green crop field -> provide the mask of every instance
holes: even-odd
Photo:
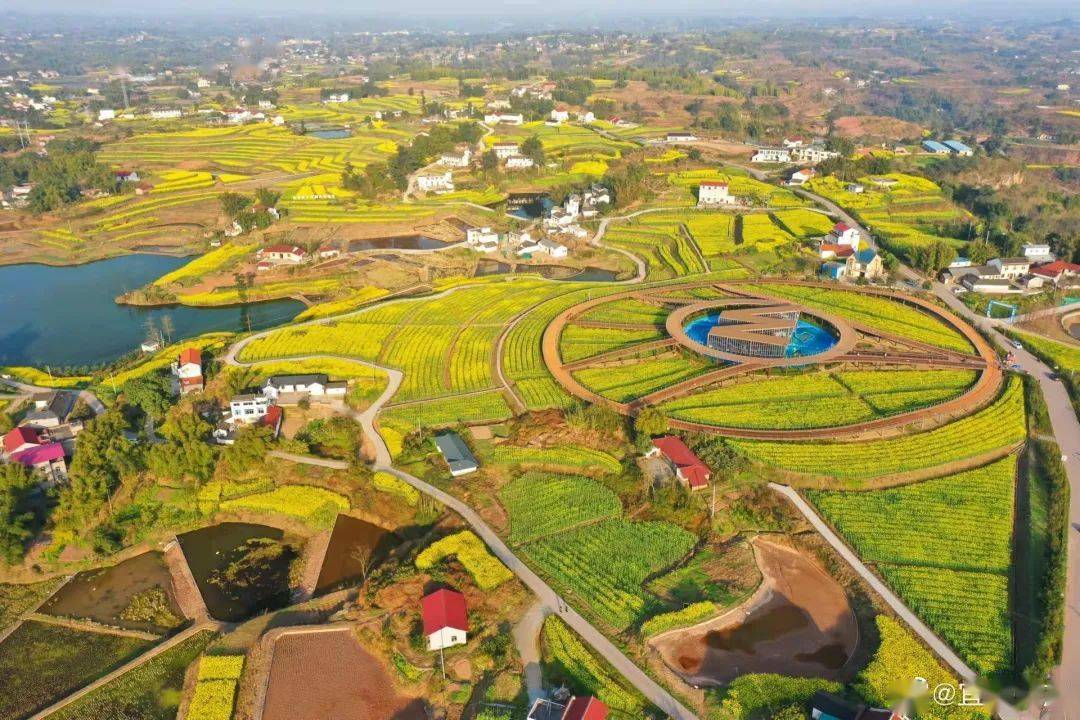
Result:
[[[713,366],[703,356],[678,353],[668,353],[641,360],[636,360],[627,364],[583,369],[574,373],[574,377],[586,387],[604,396],[620,402],[627,402],[681,381],[697,376]]]
[[[669,174],[668,181],[672,186],[686,190],[683,200],[689,204],[696,202],[696,190],[703,180],[728,182],[730,195],[745,199],[751,204],[774,208],[807,206],[809,202],[800,198],[790,190],[756,180],[744,171],[734,168],[724,168],[723,170],[703,169],[678,172]]]
[[[974,414],[930,431],[884,440],[841,443],[732,440],[732,444],[753,460],[793,472],[833,477],[855,487],[861,485],[864,480],[880,476],[922,470],[951,462],[965,460],[987,453],[1016,446],[1024,440],[1026,433],[1024,402],[1022,383],[1015,378],[1008,383],[1002,396],[990,406]]]
[[[172,720],[176,717],[186,669],[215,637],[213,631],[202,631],[139,666],[50,716],[59,720],[92,720],[136,718],[140,720]]]
[[[621,675],[605,661],[594,654],[590,648],[557,616],[548,616],[544,621],[542,633],[543,648],[546,667],[556,669],[557,676],[549,679],[560,684],[565,683],[575,691],[594,695],[610,708],[629,717],[639,717],[643,715],[645,700],[632,688],[628,687]]]
[[[245,245],[230,243],[214,249],[171,272],[155,280],[153,284],[161,286],[173,283],[181,283],[198,279],[210,274],[217,273],[233,265],[245,256],[251,253],[256,249],[256,245]]]
[[[524,546],[523,551],[526,558],[544,573],[563,594],[578,598],[592,608],[602,619],[613,627],[621,630],[643,620],[660,602],[643,589],[645,579],[677,562],[693,549],[696,539],[691,533],[665,522],[634,522],[623,519],[609,519],[535,541]]]
[[[807,492],[810,499],[865,560],[872,563],[905,601],[980,673],[993,673],[1009,669],[1012,656],[1012,637],[1009,611],[1008,578],[1011,567],[1015,460],[1008,458],[975,470],[886,490],[858,492]]]
[[[637,330],[587,327],[572,324],[568,324],[563,331],[560,340],[560,354],[563,362],[571,362],[642,342],[664,338],[665,334],[661,328]]]
[[[639,256],[646,262],[647,270],[646,280],[661,280],[705,272],[705,267],[694,243],[685,233],[676,219],[665,215],[653,214],[642,216],[627,224],[611,225],[604,238],[605,243],[625,249]]]
[[[834,221],[825,214],[806,209],[794,209],[777,211],[773,213],[774,219],[791,234],[799,238],[822,236],[828,233],[834,225]]]
[[[621,516],[622,506],[617,496],[610,490],[594,480],[577,476],[529,473],[513,480],[499,491],[499,499],[506,508],[510,518],[510,542],[515,543],[526,542],[557,533],[586,522]]]
[[[666,402],[662,406],[669,416],[678,419],[730,427],[797,429],[851,424],[935,404],[955,397],[974,382],[975,373],[968,371],[936,370],[932,371],[860,371],[837,373],[813,373],[765,379],[755,376],[740,382]]]
[[[498,464],[576,472],[609,474],[621,472],[622,466],[618,459],[605,452],[575,445],[562,445],[558,447],[545,449],[507,445],[499,445],[491,452],[491,461]]]
[[[12,720],[29,716],[112,670],[148,648],[151,643],[135,638],[74,630],[66,627],[26,620],[0,644],[0,675],[4,680],[0,685],[0,719]]]
[[[789,299],[802,303],[809,307],[836,314],[852,322],[863,324],[873,329],[960,352],[973,352],[970,343],[958,332],[926,312],[887,298],[838,289],[777,284],[771,283],[766,285],[749,285],[745,287],[773,296]]]

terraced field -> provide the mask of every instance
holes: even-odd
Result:
[[[1015,460],[1009,458],[975,470],[886,490],[862,492],[807,492],[810,498],[866,562],[873,563],[882,576],[934,630],[947,640],[976,671],[989,674],[1011,669],[1012,641],[1008,581],[1012,560],[1012,539]]]

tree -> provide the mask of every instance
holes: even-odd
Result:
[[[27,507],[27,500],[36,483],[32,473],[19,462],[11,462],[0,466],[0,556],[7,564],[14,564],[20,561],[24,553],[26,543],[31,536],[31,531],[34,521],[34,515]]]
[[[542,166],[545,162],[546,157],[542,142],[537,135],[532,135],[523,142],[520,147],[521,154],[526,157],[532,159],[537,166]]]
[[[655,407],[646,407],[636,417],[634,423],[635,432],[640,440],[647,440],[653,437],[665,434],[669,428],[669,423],[667,415],[662,409]]]
[[[143,456],[139,447],[125,437],[128,424],[123,413],[125,405],[121,402],[103,414],[88,422],[80,435],[68,476],[70,483],[61,490],[57,512],[57,524],[84,536],[96,526],[98,516],[123,478],[137,473],[143,467]]]
[[[492,175],[497,174],[499,169],[499,160],[494,150],[488,150],[481,156],[481,165],[484,173]]]
[[[128,381],[121,385],[120,390],[127,402],[138,407],[148,416],[156,421],[162,419],[171,405],[172,397],[172,379],[162,371],[147,374]]]
[[[265,207],[270,208],[276,206],[281,197],[281,193],[268,188],[258,188],[255,193],[257,201]]]
[[[214,471],[216,456],[214,448],[208,443],[212,428],[198,413],[191,411],[172,417],[161,429],[161,435],[166,438],[166,442],[157,444],[150,450],[148,457],[148,467],[155,475],[177,481],[192,479],[200,484],[210,479]]]
[[[0,411],[0,434],[5,434],[14,428],[15,426],[14,420],[6,412]]]
[[[299,555],[293,546],[268,538],[252,538],[226,554],[224,567],[211,573],[208,581],[225,595],[235,601],[243,604],[249,614],[281,607],[288,604],[291,566]]]
[[[269,449],[271,440],[271,429],[265,426],[260,425],[242,429],[237,432],[234,443],[226,448],[222,454],[220,466],[223,472],[232,475],[238,475],[262,464]]]
[[[219,195],[219,201],[223,210],[229,217],[234,219],[241,215],[244,210],[252,204],[253,199],[238,193],[226,192]]]
[[[970,242],[966,249],[966,255],[971,262],[976,265],[981,265],[987,262],[988,260],[996,255],[995,249],[982,239]]]

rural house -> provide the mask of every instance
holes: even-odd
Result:
[[[202,372],[201,351],[197,348],[192,347],[182,350],[172,368],[173,375],[177,378],[178,392],[182,395],[191,392],[202,391],[204,387],[204,380]]]
[[[268,378],[262,390],[264,396],[273,401],[285,401],[285,397],[292,396],[329,397],[333,396],[342,397],[347,393],[347,381],[330,382],[326,374],[296,374],[294,375],[275,375]]]
[[[257,255],[260,260],[274,264],[298,264],[303,262],[307,257],[307,252],[298,246],[283,244],[276,244],[262,248],[257,251]]]
[[[3,447],[9,462],[22,464],[43,478],[46,484],[52,485],[67,480],[67,470],[64,446],[59,442],[48,441],[48,436],[28,427],[17,427],[7,433],[3,440]]]
[[[448,171],[442,174],[420,175],[416,176],[416,181],[418,189],[423,192],[451,192],[455,189],[452,174]]]
[[[707,487],[711,474],[709,469],[685,444],[680,438],[673,436],[664,436],[653,440],[652,448],[646,453],[646,457],[663,457],[673,469],[677,478],[692,490],[697,490]]]
[[[802,168],[792,173],[789,178],[788,183],[789,186],[801,186],[817,175],[816,171],[812,168]]]
[[[729,205],[737,203],[737,198],[730,195],[728,183],[719,181],[703,181],[699,184],[698,197],[698,207],[708,207],[722,205]]]
[[[58,391],[43,392],[33,396],[33,408],[24,417],[20,424],[37,429],[46,429],[58,427],[65,422],[74,405],[74,396]]]
[[[457,433],[446,431],[435,436],[435,443],[448,465],[452,476],[456,477],[474,472],[478,469],[477,461],[469,448]]]
[[[434,651],[466,643],[469,629],[465,596],[456,590],[444,588],[422,597],[422,615],[424,635],[427,637],[429,650]]]
[[[492,147],[492,149],[498,159],[503,160],[520,154],[520,146],[516,143],[495,143]]]
[[[537,698],[531,707],[526,720],[606,720],[609,710],[605,704],[593,696],[572,696],[565,705],[543,698]]]

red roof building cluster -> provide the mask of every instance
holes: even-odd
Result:
[[[189,347],[181,351],[179,355],[179,365],[184,366],[182,365],[192,364],[201,366],[202,357],[199,349],[195,347]]]
[[[605,704],[596,698],[591,696],[577,696],[572,698],[566,707],[561,720],[606,720],[609,710]]]
[[[678,477],[686,482],[692,490],[707,487],[711,475],[709,468],[690,450],[680,438],[673,436],[666,436],[652,440],[654,447],[661,453],[675,466]]]
[[[1060,260],[1058,260],[1031,269],[1031,273],[1044,277],[1056,279],[1065,274],[1080,274],[1080,265]]]
[[[35,429],[27,427],[16,427],[5,435],[3,441],[3,445],[5,453],[14,453],[22,449],[27,445],[40,445],[39,435]]]
[[[729,184],[727,182],[719,181],[712,181],[707,180],[699,182],[699,186],[712,187],[728,187]]]
[[[443,588],[422,598],[422,614],[424,634],[428,636],[445,628],[450,628],[464,632],[469,630],[465,598],[463,594],[454,590]]]

